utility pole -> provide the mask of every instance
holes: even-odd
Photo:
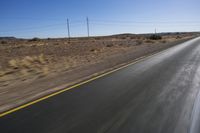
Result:
[[[89,32],[90,29],[89,26],[89,20],[87,16],[86,20],[87,24],[87,33],[89,38],[90,34],[90,30]]]
[[[155,27],[155,34],[157,34],[157,29]]]
[[[70,30],[69,19],[67,19],[67,23],[68,33],[69,44],[70,42]]]

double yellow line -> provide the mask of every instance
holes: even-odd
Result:
[[[37,103],[44,100],[54,96],[62,93],[72,89],[78,87],[87,83],[93,81],[97,79],[105,76],[120,70],[129,66],[135,64],[144,60],[147,58],[154,56],[158,54],[167,50],[167,49],[156,53],[150,54],[152,55],[143,56],[134,60],[134,61],[125,65],[115,69],[108,72],[106,72],[100,75],[87,80],[80,83],[76,84],[72,86],[61,90],[48,95],[35,100],[22,105],[7,111],[0,114],[0,117],[2,117],[17,111],[21,109],[25,108],[29,106]]]

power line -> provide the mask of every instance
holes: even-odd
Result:
[[[119,23],[120,24],[116,23],[107,23],[103,22],[105,23],[99,22],[89,22],[93,25],[103,25],[108,26],[112,25],[113,27],[113,25],[120,26],[150,26],[155,24],[158,25],[167,25],[172,26],[170,25],[184,26],[199,26],[200,24],[200,23],[194,24],[189,24],[191,23],[186,24],[185,22],[185,24],[173,23],[160,23],[162,24],[156,23],[144,23],[146,24],[140,23],[131,23],[127,24]]]
[[[38,26],[34,27],[29,27],[17,29],[14,29],[3,31],[0,32],[9,32],[22,31],[36,30],[40,29],[51,28],[52,27],[64,25],[66,23],[60,23],[58,24],[54,24],[50,25],[40,26],[36,27]]]
[[[126,27],[124,26],[136,28],[139,27],[144,27],[148,26],[149,27],[153,27],[156,25],[157,28],[162,29],[163,27],[167,27],[171,26],[172,27],[176,26],[176,28],[179,27],[187,27],[200,26],[200,20],[199,22],[197,21],[133,21],[109,20],[89,20],[88,16],[87,18],[86,16],[87,35],[89,38],[90,34],[90,25],[101,26],[115,26],[120,27],[118,26]],[[40,26],[14,29],[9,30],[5,31],[0,31],[2,32],[6,32],[23,31],[33,31],[47,28],[51,28],[52,29],[54,27],[58,29],[59,27],[56,26],[61,26],[66,27],[66,22],[62,22],[64,23],[60,23],[49,25]],[[67,27],[68,37],[70,41],[71,34],[70,30],[74,30],[74,28],[82,27],[85,28],[85,20],[71,20],[67,19]],[[40,20],[39,18],[38,20]]]
[[[17,29],[13,29],[2,31],[0,32],[8,32],[23,31],[29,31],[42,29],[51,28],[58,26],[63,26],[67,23],[58,23],[60,24],[55,24],[43,26],[28,27]],[[117,26],[126,27],[139,26],[143,25],[141,26],[153,26],[153,24],[144,24],[146,25],[142,24],[141,25],[139,24],[123,24],[109,23],[105,23],[89,22],[93,25],[106,26]],[[164,24],[166,27],[166,25],[169,26],[187,27],[190,26],[190,27],[193,26],[200,26],[200,24]],[[70,26],[75,27],[82,27],[84,26],[80,23],[79,25],[78,23],[76,24],[70,23]],[[157,24],[158,26],[160,25],[164,25],[162,24]],[[88,33],[91,31],[87,30],[89,31]],[[89,29],[89,26],[88,27]]]
[[[106,22],[121,23],[175,23],[173,22],[178,23],[199,23],[200,21],[200,20],[194,21],[180,20],[174,21],[170,21],[166,20],[168,21],[163,20],[159,21],[140,21],[124,20],[112,20],[108,19],[110,20],[98,19],[94,19],[91,21],[96,22]],[[41,21],[45,20],[54,21],[64,21],[64,19],[60,18],[46,18],[30,17],[11,17],[13,18],[9,17],[1,17],[1,20],[34,20]],[[74,23],[79,22],[84,22],[81,20],[70,20]]]
[[[7,17],[1,17],[1,20],[16,20],[31,21],[45,21],[43,20],[48,21],[65,21],[65,19],[61,18],[48,18],[42,17],[44,18],[30,17],[11,17],[13,18]],[[83,20],[73,20],[74,23],[79,22],[83,22]]]
[[[96,22],[101,23],[99,22],[104,23],[110,23],[114,24],[112,23],[121,24],[130,24],[128,23],[134,24],[132,23],[136,24],[141,23],[139,24],[143,23],[141,24],[145,23],[149,23],[147,24],[152,23],[200,23],[200,21],[128,21],[114,20],[93,20],[90,22]]]

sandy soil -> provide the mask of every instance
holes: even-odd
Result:
[[[162,40],[152,40],[147,37],[147,35],[133,35],[129,34],[104,37],[78,38],[72,38],[69,43],[69,39],[33,39],[29,40],[19,39],[2,39],[0,43],[0,112],[4,111],[45,95],[54,92],[81,81],[119,66],[124,63],[126,63],[142,56],[150,54],[175,45],[196,36],[192,33],[188,33],[186,34],[177,34],[163,35]]]

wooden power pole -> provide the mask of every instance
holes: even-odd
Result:
[[[89,23],[89,18],[87,16],[86,20],[87,24],[87,30],[88,38],[90,36],[90,32]]]
[[[70,30],[69,19],[67,19],[67,23],[68,35],[69,43],[70,41]]]

